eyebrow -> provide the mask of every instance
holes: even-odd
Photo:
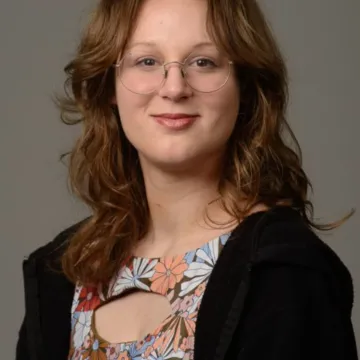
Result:
[[[157,47],[158,46],[156,42],[152,41],[147,41],[143,42],[136,42],[132,44],[129,44],[128,50],[129,49],[130,49],[140,45],[145,46],[153,47]],[[202,42],[195,44],[192,48],[192,49],[196,49],[202,47],[215,47],[215,45],[213,43],[209,42]]]

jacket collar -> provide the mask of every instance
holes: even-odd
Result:
[[[262,211],[249,216],[236,228],[220,254],[209,279],[204,294],[199,310],[195,335],[195,360],[206,359],[223,360],[232,338],[241,314],[248,287],[252,261],[256,248],[256,243],[260,232],[260,226],[267,213]]]

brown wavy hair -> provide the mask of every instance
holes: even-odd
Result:
[[[67,124],[81,123],[83,131],[69,155],[69,178],[72,191],[90,207],[92,216],[88,218],[69,240],[67,249],[62,259],[62,269],[70,280],[87,284],[106,284],[121,264],[131,253],[133,247],[148,231],[150,217],[141,169],[139,165],[137,152],[125,136],[119,120],[119,112],[111,106],[111,99],[115,93],[113,64],[125,48],[143,0],[101,0],[97,6],[83,35],[75,57],[65,68],[67,79],[65,85],[66,96],[58,98],[62,121]],[[308,226],[321,230],[333,229],[350,217],[352,212],[339,222],[330,224],[316,224],[313,220],[313,206],[307,195],[312,186],[301,165],[301,152],[300,147],[285,118],[288,95],[287,72],[282,55],[261,10],[255,0],[208,0],[207,28],[211,37],[220,50],[233,61],[241,95],[239,119],[229,140],[222,176],[219,182],[220,200],[228,213],[240,222],[255,205],[261,202],[270,208],[283,200],[301,213]],[[285,144],[284,131],[290,136],[291,144]],[[245,198],[247,205],[244,209],[240,207]]]

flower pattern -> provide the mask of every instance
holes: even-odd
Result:
[[[76,308],[75,306],[75,311],[87,311],[96,309],[96,308],[100,303],[100,299],[97,288],[95,287],[83,287],[79,293],[78,302]]]
[[[92,311],[82,311],[84,312],[76,313],[74,315],[74,320],[75,318],[74,324],[75,324],[73,328],[73,341],[76,348],[79,348],[83,346],[87,335],[89,335],[91,327],[91,323]]]
[[[137,288],[146,291],[150,290],[149,286],[143,281],[150,278],[155,274],[154,266],[158,263],[157,259],[153,259],[133,258],[132,263],[119,271],[118,276],[115,277],[114,280],[109,288],[108,296],[115,296],[121,294],[125,290],[133,288]]]
[[[72,308],[72,334],[71,345],[68,360],[152,360],[183,359],[190,360],[194,358],[194,341],[197,316],[209,277],[216,263],[220,252],[232,233],[228,233],[220,236],[208,242],[201,247],[178,256],[171,256],[160,258],[151,258],[131,257],[110,282],[107,293],[103,294],[101,290],[93,287],[76,286]],[[93,311],[105,301],[118,296],[129,289],[138,289],[159,294],[166,297],[171,305],[172,312],[153,332],[142,339],[132,342],[113,344],[97,337],[96,331],[92,331]]]
[[[151,288],[152,291],[159,294],[166,295],[169,289],[174,289],[175,285],[180,282],[183,278],[184,272],[188,267],[188,265],[185,261],[183,256],[177,256],[173,258],[164,258],[164,260],[157,263],[155,267],[155,273],[150,280],[152,281]]]
[[[107,351],[108,349],[108,345],[105,341],[99,340],[95,338],[93,333],[92,332],[90,337],[89,335],[89,339],[86,339],[87,343],[87,350],[86,348],[82,355],[83,359],[96,360],[108,360],[108,355]]]
[[[183,296],[192,291],[199,286],[204,282],[208,280],[219,255],[220,237],[215,239],[196,251],[196,260],[190,264],[189,269],[183,274],[190,280],[184,281],[181,285],[181,290],[179,296]]]

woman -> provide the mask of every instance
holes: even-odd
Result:
[[[34,252],[24,264],[26,312],[17,347],[17,359],[193,359],[197,360],[314,359],[357,359],[351,316],[353,291],[350,274],[338,257],[315,234],[314,229],[331,229],[339,224],[319,225],[311,219],[312,205],[307,196],[310,183],[301,166],[299,156],[282,139],[282,130],[288,128],[285,118],[287,89],[285,64],[255,0],[230,1],[200,0],[169,1],[165,0],[101,0],[83,37],[76,56],[66,68],[70,90],[68,99],[60,102],[65,123],[83,123],[83,133],[70,155],[70,178],[74,190],[91,209],[91,216],[61,233],[53,242]],[[75,113],[80,115],[79,119],[70,118]]]

